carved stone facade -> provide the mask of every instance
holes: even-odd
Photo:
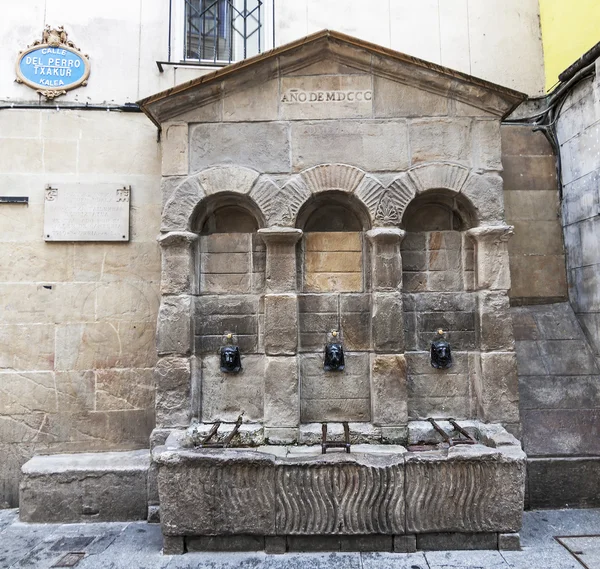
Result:
[[[358,46],[339,34],[326,32],[258,60],[231,76],[214,74],[173,94],[159,94],[142,102],[142,107],[163,129],[163,209],[160,242],[163,254],[162,299],[158,321],[157,428],[184,427],[191,421],[234,421],[242,411],[246,420],[260,422],[289,442],[297,440],[299,424],[316,421],[365,421],[381,427],[403,427],[409,419],[450,416],[499,421],[519,434],[517,377],[507,297],[510,286],[506,241],[513,231],[504,223],[499,134],[499,119],[523,97],[517,93],[397,54],[380,55],[368,44]],[[443,328],[457,364],[453,368],[436,370],[428,364],[429,344]],[[341,375],[322,370],[323,348],[333,332],[344,347],[347,365]],[[173,404],[172,385],[160,381],[171,363],[190,375],[181,385],[180,405],[188,394],[187,414],[159,407]],[[313,102],[278,95],[289,91],[312,92],[321,83],[334,93],[354,93],[368,88],[369,96],[357,101],[332,97]],[[222,374],[216,353],[227,341],[241,347],[242,371],[236,376]],[[397,103],[416,88],[420,94],[418,113]],[[283,404],[279,389],[292,396]],[[388,401],[392,408],[382,411],[380,401]]]
[[[157,427],[152,441],[160,444],[174,428],[206,429],[214,422],[234,423],[242,415],[249,445],[300,444],[308,424],[350,422],[350,437],[360,432],[368,442],[407,444],[409,421],[430,417],[497,422],[519,436],[518,387],[512,328],[508,312],[510,281],[506,243],[513,229],[504,222],[499,129],[501,117],[523,98],[521,94],[395,53],[380,53],[376,48],[329,31],[252,60],[235,72],[216,72],[173,93],[165,92],[140,103],[163,132],[162,297],[157,326]],[[217,532],[280,535],[307,533],[403,534],[436,531],[491,532],[518,531],[522,498],[522,455],[511,475],[510,524],[491,514],[501,483],[485,512],[464,513],[477,502],[470,491],[456,511],[457,522],[427,526],[433,502],[422,503],[424,489],[410,487],[404,504],[404,472],[413,469],[409,486],[422,475],[446,480],[438,492],[448,492],[449,485],[483,488],[480,479],[502,480],[502,470],[479,444],[471,467],[467,453],[455,465],[449,456],[433,465],[389,448],[381,459],[370,455],[297,465],[250,453],[175,451],[174,463],[168,449],[154,456],[159,465],[159,493],[170,505],[162,522],[165,535],[206,535]],[[209,478],[218,492],[207,499],[205,515],[177,510],[183,498],[170,495],[173,475],[187,488],[192,477]],[[307,529],[298,514],[298,488],[317,486],[328,504],[340,499],[334,518],[327,513]],[[397,505],[383,516],[342,511],[350,486],[335,486],[343,479],[365,487],[368,495]],[[260,513],[260,520],[235,516],[214,527],[211,502],[251,500],[243,509]],[[430,344],[440,336],[451,345],[453,366],[431,367]],[[240,349],[242,367],[236,374],[222,369],[220,351],[230,344]],[[335,344],[344,350],[344,369],[324,365],[325,346]],[[242,479],[260,479],[261,492],[251,497],[237,487]],[[417,90],[420,104],[412,107],[400,103]],[[241,469],[218,466],[233,461]]]

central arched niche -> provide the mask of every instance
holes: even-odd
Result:
[[[194,314],[194,353],[198,364],[193,372],[192,391],[196,396],[193,405],[199,419],[204,422],[234,421],[243,410],[246,420],[259,421],[263,418],[263,388],[262,381],[264,358],[260,337],[261,297],[264,291],[265,273],[265,245],[256,233],[264,224],[263,216],[252,200],[244,196],[223,192],[203,199],[198,205],[192,221],[192,230],[199,234],[196,253],[197,291]],[[239,347],[243,356],[243,369],[238,374],[225,374],[220,371],[219,349],[226,344],[233,344]]]
[[[368,250],[365,233],[371,227],[367,208],[353,196],[341,191],[326,191],[312,196],[303,206],[297,216],[296,226],[304,232],[297,248],[300,370],[301,383],[300,418],[302,423],[321,421],[369,421],[371,417],[369,373],[369,352],[371,348],[371,296],[369,291]],[[323,371],[323,349],[327,342],[342,342],[345,351],[346,367],[343,373]]]
[[[404,318],[408,379],[408,418],[424,418],[432,416],[465,418],[472,416],[468,366],[468,352],[479,349],[477,334],[477,298],[473,290],[474,250],[472,241],[465,232],[477,223],[473,207],[464,197],[446,190],[430,190],[418,195],[408,206],[401,221],[406,234],[401,246],[403,266]],[[451,345],[454,363],[451,369],[440,372],[429,365],[429,349],[438,329],[444,330],[444,337]]]

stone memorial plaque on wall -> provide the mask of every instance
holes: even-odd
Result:
[[[130,196],[131,188],[114,185],[90,185],[78,184],[53,187],[47,187],[45,191],[44,236],[45,241],[129,241]]]

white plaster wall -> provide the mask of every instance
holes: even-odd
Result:
[[[105,0],[98,2],[75,0],[24,0],[20,2],[3,2],[0,23],[0,33],[3,40],[3,48],[0,52],[0,101],[38,101],[39,97],[33,89],[15,82],[15,66],[19,52],[40,38],[45,25],[56,27],[63,25],[76,46],[90,57],[91,73],[88,86],[76,89],[57,99],[56,103],[71,102],[102,104],[121,104],[134,101],[210,71],[210,68],[185,70],[167,66],[162,74],[156,64],[157,60],[168,60],[169,16],[169,0]]]
[[[533,0],[371,0],[367,3],[357,0],[273,0],[275,11],[275,44],[280,45],[325,28],[337,30],[534,95],[542,93],[544,82],[538,1]],[[18,2],[4,2],[0,26],[3,48],[0,52],[0,100],[37,101],[39,96],[32,89],[14,82],[17,53],[40,37],[44,25],[65,26],[70,38],[91,58],[92,69],[89,86],[74,90],[58,100],[97,103],[119,103],[131,102],[207,72],[211,68],[193,69],[166,67],[164,73],[159,72],[155,61],[168,59],[169,15],[169,0],[107,0],[92,3],[79,0],[22,0]],[[272,47],[272,34],[267,30],[265,41],[268,48]],[[177,58],[176,33],[173,37],[173,57]],[[184,0],[172,0],[175,5]]]
[[[360,0],[275,0],[276,28],[276,44],[280,45],[324,28],[336,30],[509,87],[534,95],[543,93],[544,75],[538,0],[371,0],[367,3]]]

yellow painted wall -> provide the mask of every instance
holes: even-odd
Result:
[[[546,81],[546,91],[557,83],[559,74],[594,45],[600,41],[600,0],[539,0]]]

